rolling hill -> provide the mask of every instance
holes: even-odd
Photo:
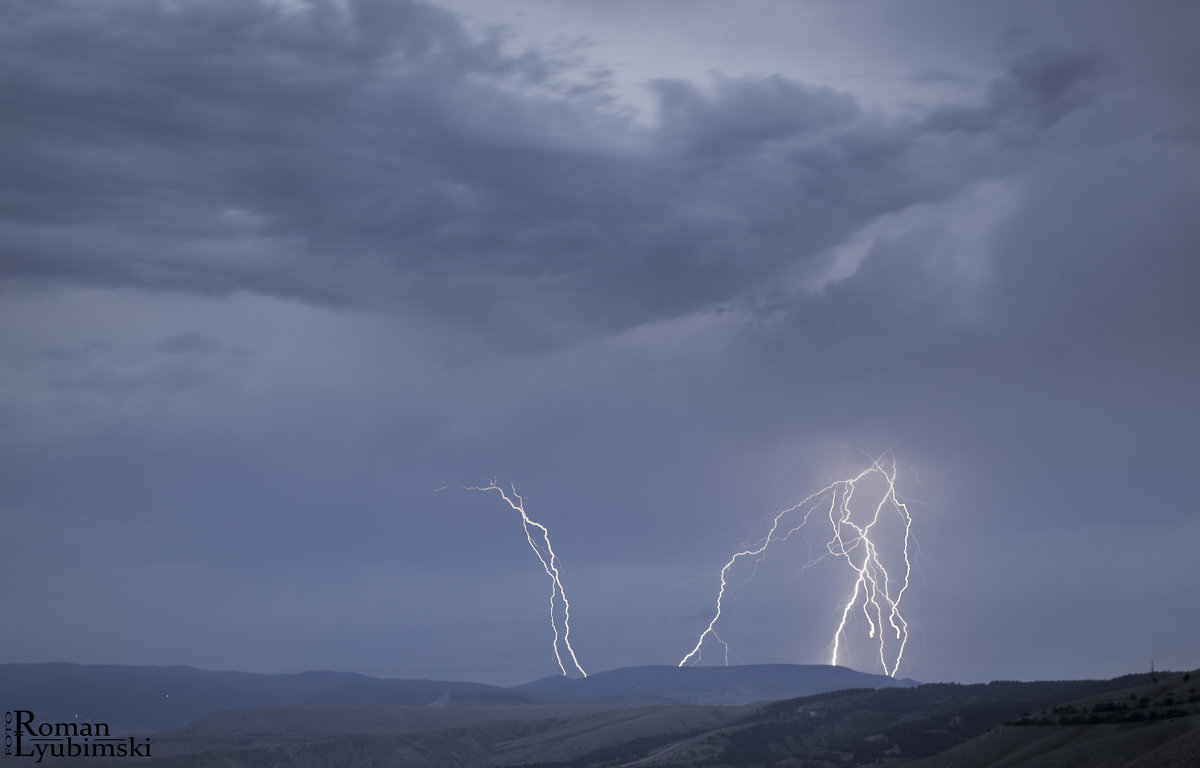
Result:
[[[1128,768],[1192,768],[1200,763],[1200,681],[1192,675],[1133,675],[1107,680],[924,684],[888,680],[889,686],[832,690],[808,696],[764,702],[779,691],[798,687],[879,682],[875,677],[840,668],[779,665],[721,668],[637,667],[598,673],[584,680],[548,679],[508,689],[470,683],[382,680],[332,672],[297,675],[248,675],[175,668],[79,668],[75,665],[0,665],[0,704],[15,707],[7,681],[57,681],[59,697],[101,696],[100,686],[124,680],[131,683],[107,700],[130,705],[137,714],[139,697],[153,692],[150,682],[182,684],[184,703],[194,707],[227,701],[287,699],[283,706],[259,703],[213,712],[187,725],[154,733],[151,766],[245,768],[414,766],[418,768],[606,768],[644,766],[849,768],[864,765],[922,768],[1046,768],[1050,766]],[[728,700],[751,696],[761,703],[741,706],[668,703],[632,707],[631,702],[687,698]],[[90,766],[123,765],[123,760],[88,759]],[[387,698],[412,702],[408,707],[377,703]],[[82,679],[93,688],[71,687]]]
[[[593,708],[599,704],[614,707],[660,703],[737,704],[796,696],[848,687],[878,687],[905,683],[840,667],[789,665],[678,668],[662,666],[635,667],[602,672],[585,679],[550,678],[510,688],[467,682],[385,679],[344,672],[308,672],[297,674],[264,674],[202,670],[186,667],[49,664],[0,664],[0,693],[5,707],[35,710],[41,719],[100,721],[125,732],[150,732],[183,725],[218,710],[270,707],[424,707],[504,707],[580,703]]]
[[[0,665],[0,706],[7,710],[19,708],[34,711],[40,719],[51,721],[74,719],[103,722],[120,731],[147,732],[182,725],[214,711],[237,708],[295,706],[421,706],[452,700],[465,703],[528,704],[532,697],[500,687],[468,682],[381,679],[346,672],[308,672],[297,674],[265,674],[202,670],[184,666],[134,666],[43,663]]]
[[[550,677],[515,687],[516,691],[584,697],[643,697],[695,704],[732,705],[805,696],[829,691],[856,688],[879,688],[917,685],[915,681],[859,672],[844,666],[770,664],[715,667],[638,666],[595,673],[585,678]]]
[[[1017,717],[975,739],[914,764],[913,768],[1068,768],[1075,766],[1118,768],[1191,768],[1200,765],[1200,681],[1194,672],[1167,676],[1136,685],[1068,701]]]

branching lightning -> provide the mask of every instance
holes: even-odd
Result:
[[[511,484],[508,494],[492,480],[486,487],[464,486],[466,490],[497,492],[513,510],[520,513],[527,540],[551,580],[550,611],[551,624],[554,635],[553,647],[555,658],[563,675],[567,676],[568,672],[560,650],[560,638],[572,665],[584,678],[588,675],[579,663],[570,641],[570,605],[561,581],[557,557],[550,543],[548,529],[528,516],[524,508],[523,499]],[[560,599],[562,604],[563,632],[559,633],[556,607]]]
[[[831,663],[836,665],[849,618],[856,605],[861,609],[868,623],[870,639],[878,638],[880,664],[887,675],[896,676],[908,640],[908,624],[900,610],[901,601],[909,586],[911,571],[910,548],[912,517],[896,490],[896,462],[890,454],[884,454],[854,477],[833,482],[794,505],[776,514],[767,534],[758,546],[735,553],[721,569],[715,613],[694,647],[679,663],[679,667],[702,660],[702,646],[710,636],[724,648],[725,664],[729,663],[729,645],[717,634],[716,627],[720,619],[730,571],[743,558],[761,558],[772,543],[786,540],[805,527],[817,509],[826,510],[832,533],[824,553],[803,567],[808,568],[830,556],[845,561],[855,576],[853,587],[842,608],[840,621],[833,635]],[[897,515],[903,527],[903,578],[894,582],[884,565],[880,552],[880,542],[871,536],[884,513]],[[856,523],[851,507],[857,485],[874,474],[882,478],[884,489],[877,502],[868,506],[870,512]],[[890,655],[885,633],[885,622],[895,636]]]

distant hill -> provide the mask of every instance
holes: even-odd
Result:
[[[0,665],[0,710],[24,709],[34,711],[39,719],[62,721],[76,718],[89,722],[107,722],[112,728],[130,732],[149,732],[182,725],[216,710],[253,707],[358,706],[417,706],[455,704],[526,704],[531,697],[507,689],[478,683],[419,680],[382,679],[346,672],[308,672],[297,674],[264,674],[202,670],[184,666],[132,666],[43,663]]]
[[[1193,768],[1200,723],[1189,702],[1180,703],[1188,687],[1130,688],[1147,675],[1103,681],[998,682],[974,685],[943,684],[839,691],[751,706],[666,705],[612,709],[576,704],[504,707],[266,708],[220,712],[186,727],[153,735],[156,756],[146,764],[171,768],[325,768],[333,764],[350,768],[404,765],[416,768],[610,768],[620,765],[764,768],[779,765],[832,768],[860,765],[931,768],[1105,766],[1125,768]],[[1102,721],[1092,725],[1057,725],[1060,716],[1068,723],[1095,715]],[[88,761],[95,768],[116,768],[128,761]],[[1128,720],[1135,710],[1145,714],[1143,723]]]
[[[824,665],[767,664],[713,667],[639,666],[594,673],[586,678],[570,679],[561,676],[549,677],[513,688],[521,692],[591,697],[638,697],[696,704],[738,705],[754,702],[798,697],[838,690],[862,688],[906,687],[916,685],[915,681],[859,672],[845,667]]]
[[[1200,686],[1196,674],[1131,675],[1109,680],[925,684],[913,687],[885,678],[893,687],[847,689],[747,706],[674,704],[634,707],[611,704],[641,699],[771,694],[772,686],[879,680],[841,668],[776,665],[722,668],[639,667],[598,673],[584,680],[548,679],[510,689],[467,683],[380,680],[347,674],[257,675],[206,672],[185,668],[80,668],[75,665],[0,665],[0,706],[17,707],[7,684],[19,672],[62,672],[63,694],[81,674],[99,685],[125,678],[164,676],[198,685],[187,696],[198,701],[207,684],[224,681],[224,695],[289,695],[289,706],[223,710],[182,727],[153,734],[154,756],[144,763],[167,768],[311,768],[404,765],[416,768],[609,768],[620,765],[764,768],[779,765],[832,768],[860,765],[918,768],[1045,768],[1065,766],[1125,768],[1193,768],[1200,764]],[[419,706],[351,706],[360,696],[384,694],[424,702]],[[88,760],[94,768],[118,768],[129,760]],[[312,705],[323,697],[340,702],[331,706]],[[46,764],[61,767],[79,761],[71,759]],[[121,691],[132,696],[139,689],[131,685]]]
[[[296,674],[266,674],[202,670],[184,666],[133,666],[44,663],[0,665],[0,707],[35,711],[40,719],[99,721],[126,732],[150,732],[183,725],[215,711],[267,707],[394,707],[433,706],[448,707],[525,706],[559,703],[596,703],[616,708],[651,703],[736,704],[791,697],[846,688],[875,688],[913,683],[838,667],[789,665],[678,668],[663,666],[624,668],[574,680],[559,676],[509,688],[476,683],[423,680],[382,679],[347,672],[308,672]]]

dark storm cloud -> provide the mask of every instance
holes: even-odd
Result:
[[[1197,310],[1188,293],[1200,274],[1194,255],[1200,243],[1196,220],[1182,210],[1199,194],[1200,154],[1178,131],[1195,118],[1195,107],[1178,92],[1159,93],[1131,76],[1106,54],[1039,50],[1019,54],[976,103],[937,106],[922,118],[904,148],[909,157],[938,163],[954,159],[957,201],[929,195],[904,211],[907,223],[873,236],[853,277],[832,282],[815,291],[766,295],[758,307],[765,317],[781,318],[788,345],[803,337],[802,351],[862,357],[865,351],[884,355],[891,363],[918,367],[952,359],[992,368],[1017,365],[1044,376],[1059,375],[1084,362],[1080,375],[1092,375],[1116,356],[1141,360],[1153,354],[1156,364],[1146,375],[1192,368],[1177,346],[1197,328]],[[981,219],[963,240],[952,232],[970,218]],[[864,177],[854,187],[870,186]]]
[[[706,94],[694,84],[681,80],[659,80],[652,83],[658,99],[661,141],[694,159],[716,160],[726,156],[751,152],[768,142],[785,140],[831,127],[851,124],[860,117],[858,106],[849,95],[826,89],[809,88],[779,75],[761,79],[719,79],[710,94]]]
[[[996,169],[979,155],[979,134],[1034,143],[1067,115],[1098,97],[1095,84],[1107,67],[1101,57],[1049,53],[1027,54],[989,87],[979,106],[941,106],[919,118],[890,119],[862,108],[851,96],[778,77],[716,80],[708,89],[680,80],[656,80],[657,122],[647,129],[620,117],[601,81],[579,82],[569,64],[536,54],[505,54],[498,38],[474,39],[448,13],[416,3],[358,0],[344,13],[323,2],[292,11],[261,2],[184,3],[20,3],[8,6],[3,24],[3,162],[10,172],[2,203],[3,272],[11,279],[89,282],[220,294],[244,290],[337,305],[373,306],[401,299],[465,318],[497,320],[520,336],[526,326],[552,324],[616,329],[716,306],[767,289],[785,267],[793,276],[821,271],[826,250],[880,216],[953,196]]]
[[[1103,76],[1111,72],[1112,62],[1099,53],[1075,53],[1043,50],[1020,55],[1006,74],[991,84],[982,104],[975,106],[944,106],[933,109],[926,126],[933,130],[991,133],[1008,140],[1015,140],[1052,127],[1066,116],[1100,97]]]
[[[1032,183],[1015,216],[1021,224],[1001,231],[996,245],[1005,255],[997,276],[996,293],[1014,303],[1013,330],[1025,336],[1040,331],[1051,343],[1136,351],[1130,346],[1173,347],[1189,338],[1197,326],[1197,307],[1192,291],[1200,272],[1196,254],[1200,239],[1200,221],[1188,212],[1200,194],[1200,152],[1194,147],[1154,139],[1137,143],[1125,153],[1098,153],[1081,160],[1046,165],[1031,176]],[[1189,362],[1174,350],[1168,350],[1178,363]]]

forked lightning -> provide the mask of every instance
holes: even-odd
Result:
[[[529,518],[524,508],[523,499],[511,484],[508,494],[492,480],[487,487],[463,486],[467,490],[497,492],[512,509],[520,513],[527,541],[539,559],[544,569],[551,579],[552,589],[550,599],[551,624],[554,635],[553,647],[555,658],[563,675],[567,676],[568,672],[560,652],[560,636],[556,613],[556,603],[561,599],[563,610],[563,631],[561,635],[561,642],[570,658],[571,664],[584,678],[588,675],[580,665],[570,642],[570,604],[565,593],[560,576],[557,557],[551,546],[547,527]],[[535,537],[532,529],[537,529],[538,533]]]
[[[761,557],[772,543],[786,540],[803,528],[816,510],[826,508],[832,534],[825,553],[803,567],[808,568],[829,556],[846,561],[855,576],[854,584],[841,612],[841,619],[833,635],[831,663],[836,666],[848,619],[856,606],[860,606],[869,626],[868,637],[879,639],[879,659],[885,673],[894,677],[901,662],[908,639],[908,624],[900,610],[900,604],[910,582],[911,564],[909,549],[912,521],[907,505],[896,493],[896,462],[890,454],[884,454],[854,477],[833,482],[794,505],[777,513],[766,536],[758,546],[735,553],[721,569],[715,614],[693,648],[679,663],[680,667],[702,658],[701,647],[710,636],[723,647],[725,664],[729,662],[729,646],[715,631],[720,619],[730,571],[741,558]],[[880,556],[881,542],[871,536],[884,513],[897,515],[903,527],[903,539],[900,548],[903,558],[903,577],[897,589]],[[851,505],[858,484],[876,473],[882,478],[885,487],[879,499],[866,505],[869,512],[856,523]],[[895,640],[890,663],[888,644],[883,632],[885,622],[893,631]]]

